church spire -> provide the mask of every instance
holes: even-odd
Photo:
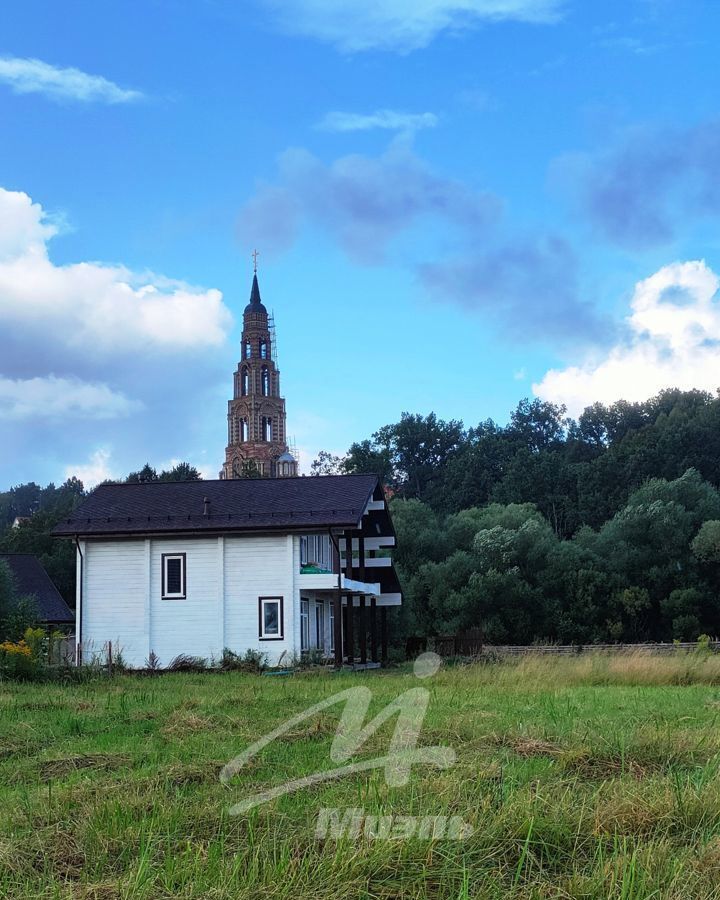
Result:
[[[252,313],[259,313],[267,315],[267,311],[261,300],[257,274],[254,272],[250,296],[250,300],[244,311],[245,314]]]
[[[261,300],[258,281],[256,272],[253,277],[250,299],[250,305],[261,305]]]

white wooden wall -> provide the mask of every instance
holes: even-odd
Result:
[[[273,664],[285,652],[287,659],[299,653],[299,538],[288,535],[257,537],[232,536],[185,539],[176,537],[123,541],[87,541],[82,544],[84,557],[82,645],[102,647],[109,640],[131,667],[144,667],[152,650],[164,667],[180,653],[219,659],[225,646],[240,654],[250,648],[266,653]],[[164,553],[186,553],[186,599],[161,599],[161,558]],[[282,640],[259,640],[258,598],[262,596],[282,596],[284,604],[284,636]]]

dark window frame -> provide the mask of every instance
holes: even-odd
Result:
[[[275,641],[284,640],[284,597],[279,595],[272,595],[268,596],[260,596],[258,599],[258,607],[259,619],[258,624],[259,628],[258,633],[258,639],[261,641]],[[279,607],[279,634],[275,635],[264,635],[264,601],[273,601],[278,603]]]
[[[161,595],[163,600],[180,600],[187,599],[187,562],[186,558],[187,554],[184,552],[166,553],[161,554]],[[166,558],[181,558],[182,594],[167,594],[166,575]]]

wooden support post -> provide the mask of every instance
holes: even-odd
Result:
[[[359,600],[359,633],[360,661],[364,666],[367,662],[367,629],[366,606],[366,600],[364,595],[360,595]]]
[[[333,597],[334,609],[333,637],[334,643],[334,660],[336,668],[341,668],[343,661],[343,645],[342,622],[342,595],[339,587]]]
[[[381,609],[381,659],[383,664],[387,663],[388,655],[388,639],[387,616],[387,608],[383,606]]]
[[[376,599],[373,595],[370,602],[370,623],[371,645],[371,658],[373,662],[378,663],[378,657],[377,624],[377,606]]]

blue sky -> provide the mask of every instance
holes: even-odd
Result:
[[[639,399],[668,385],[720,388],[720,318],[717,302],[720,129],[716,52],[720,7],[709,0],[565,0],[255,0],[146,0],[122,3],[7,1],[0,12],[0,483],[60,480],[76,470],[88,481],[182,458],[215,475],[224,456],[226,410],[252,272],[250,252],[259,247],[262,298],[275,313],[288,424],[306,463],[321,447],[338,452],[409,410],[477,422],[491,416],[502,423],[520,398],[535,395],[566,403],[573,414],[594,400]]]

